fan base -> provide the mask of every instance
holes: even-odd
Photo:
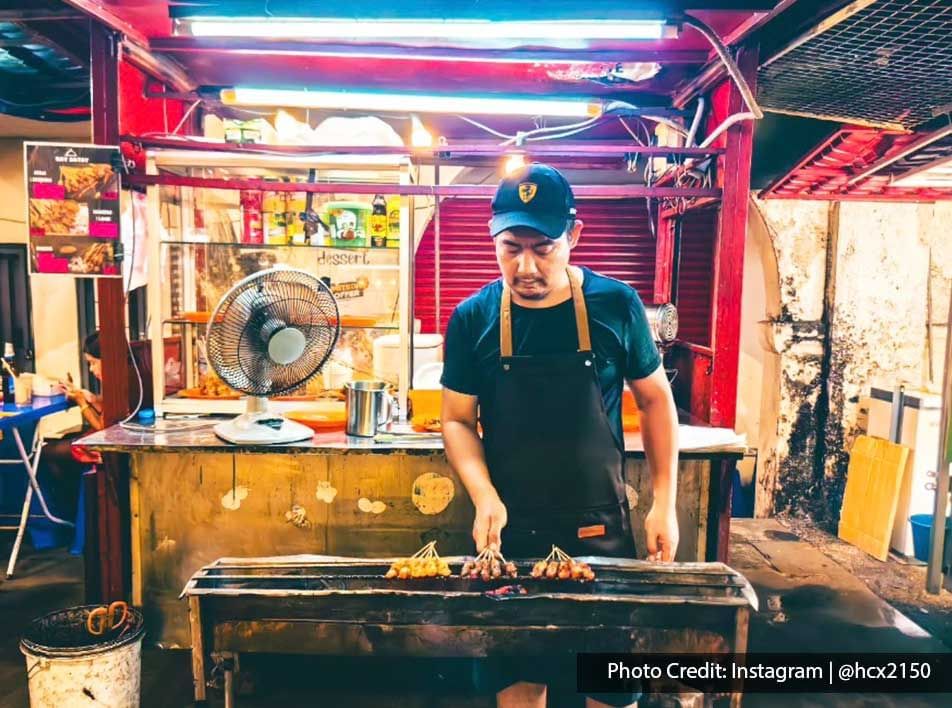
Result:
[[[308,427],[273,413],[263,412],[249,412],[230,420],[217,424],[214,428],[216,435],[228,442],[240,445],[270,445],[297,442],[311,439],[315,432]],[[271,421],[280,420],[281,424],[279,428],[274,428],[261,422],[266,420]]]

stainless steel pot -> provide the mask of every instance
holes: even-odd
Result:
[[[387,383],[382,381],[362,380],[345,383],[346,431],[348,435],[364,437],[373,437],[377,432],[378,428],[385,427],[391,422],[394,409],[394,400],[387,392]]]

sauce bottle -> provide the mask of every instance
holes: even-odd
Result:
[[[369,228],[371,239],[371,246],[378,248],[387,247],[388,225],[387,203],[384,196],[379,194],[374,196],[372,203],[372,211],[369,220]]]
[[[15,374],[15,354],[12,342],[6,342],[4,349],[3,363],[0,367],[2,370],[2,393],[3,403],[15,404],[16,394],[15,389],[16,383]]]

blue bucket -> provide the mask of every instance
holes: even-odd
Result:
[[[914,555],[917,560],[924,562],[928,562],[930,553],[933,521],[933,514],[915,514],[909,518],[913,535]],[[946,518],[945,543],[945,549],[949,549],[950,539],[952,535],[952,518]]]

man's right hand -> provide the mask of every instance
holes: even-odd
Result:
[[[508,522],[507,509],[497,494],[493,491],[475,504],[475,516],[473,530],[473,539],[478,553],[488,546],[497,551],[501,551],[501,532]]]

